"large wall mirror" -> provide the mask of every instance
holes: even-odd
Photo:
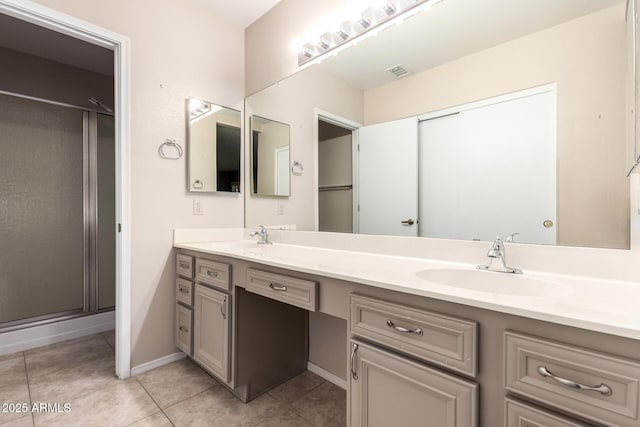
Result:
[[[433,7],[356,44],[247,98],[245,106],[251,113],[291,123],[291,152],[305,163],[305,174],[292,180],[293,191],[283,214],[263,201],[246,197],[246,226],[293,224],[299,229],[475,240],[488,240],[518,232],[515,242],[629,249],[630,241],[630,183],[626,176],[631,158],[633,79],[634,43],[625,0],[443,0]]]
[[[194,98],[187,98],[188,139],[187,151],[188,159],[188,191],[195,192],[240,192],[241,138],[241,115],[239,111],[217,105],[210,102]]]
[[[290,195],[290,125],[259,116],[251,115],[250,120],[250,141],[251,165],[250,169],[251,179],[251,191],[252,195],[286,197]]]

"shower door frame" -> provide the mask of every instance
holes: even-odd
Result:
[[[129,39],[124,36],[27,0],[0,0],[0,13],[109,49],[114,52],[114,96],[116,116],[115,123],[115,138],[116,156],[115,160],[116,178],[116,219],[118,226],[116,243],[116,374],[121,380],[131,376],[131,317],[130,286],[131,278],[130,184],[130,90]]]

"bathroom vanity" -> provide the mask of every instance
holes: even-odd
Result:
[[[472,266],[428,260],[282,244],[260,245],[248,239],[191,243],[176,241],[176,345],[245,402],[303,371],[307,366],[308,313],[316,311],[348,321],[344,351],[334,357],[346,359],[348,424],[352,426],[383,425],[484,426],[577,426],[584,425],[639,426],[640,418],[640,331],[637,314],[626,318],[628,328],[622,327],[623,317],[612,318],[605,307],[598,313],[592,309],[598,297],[592,290],[595,285],[568,276],[552,278],[526,273],[522,289],[494,293],[440,284],[423,279],[426,271],[464,271],[468,280],[496,279],[498,288],[515,275],[475,271]],[[622,300],[634,297],[622,282],[614,282],[608,286]],[[545,296],[526,287],[539,281]],[[589,320],[581,317],[592,310]]]

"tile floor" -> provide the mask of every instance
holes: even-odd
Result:
[[[346,425],[346,398],[343,390],[308,371],[245,405],[188,359],[181,360],[120,382],[114,375],[114,333],[112,331],[0,357],[0,412],[0,427],[45,426],[137,426],[186,426],[337,427]],[[59,411],[30,411],[34,403],[60,403]],[[10,403],[21,403],[28,407],[27,412],[17,412],[14,407],[5,407]],[[69,403],[70,411],[64,412],[64,403]]]

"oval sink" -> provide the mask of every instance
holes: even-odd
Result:
[[[526,275],[474,270],[452,269],[432,269],[420,271],[416,274],[419,278],[437,285],[479,292],[529,297],[549,297],[568,296],[575,292],[573,288],[563,284],[527,277]]]

